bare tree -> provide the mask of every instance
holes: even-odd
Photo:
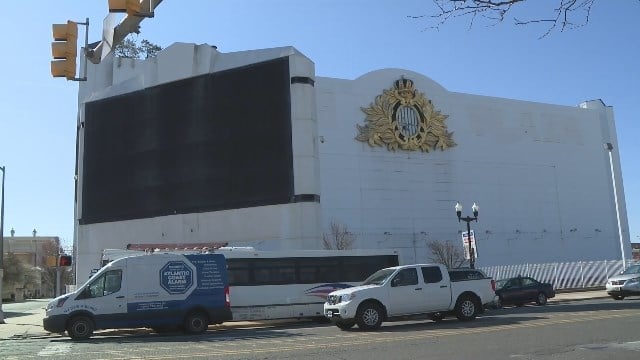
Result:
[[[357,237],[349,231],[346,225],[333,222],[331,224],[331,233],[329,234],[323,233],[323,245],[325,249],[331,249],[344,250],[351,249]]]
[[[41,278],[43,288],[47,294],[54,294],[55,292],[57,273],[58,269],[55,265],[53,266],[46,266],[42,269]],[[48,240],[42,246],[42,252],[43,259],[42,263],[46,264],[50,264],[49,258],[52,261],[57,261],[59,255],[63,253],[63,250],[58,241]],[[73,274],[71,270],[72,269],[62,268],[60,270],[60,282],[61,286],[68,285],[73,283]]]
[[[442,264],[450,269],[459,267],[466,262],[460,246],[456,246],[449,240],[445,241],[433,240],[427,243],[428,248],[433,255],[428,259],[433,262]]]
[[[19,285],[23,285],[25,281],[25,276],[29,275],[30,268],[26,263],[13,253],[9,252],[4,257],[4,267],[3,288],[7,288],[7,289],[11,286]]]
[[[510,17],[516,7],[520,8],[537,0],[530,1],[526,0],[432,0],[437,10],[433,14],[410,16],[412,18],[427,18],[435,22],[427,28],[437,29],[450,19],[463,17],[469,19],[469,27],[473,26],[478,20],[486,21],[493,25],[502,22]],[[597,0],[556,0],[554,5],[549,5],[548,16],[541,18],[520,19],[513,16],[514,24],[519,25],[525,25],[535,23],[541,23],[548,24],[548,29],[541,37],[545,36],[555,30],[563,31],[580,27],[588,23],[592,8]]]

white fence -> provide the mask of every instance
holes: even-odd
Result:
[[[555,289],[574,289],[606,286],[605,285],[609,277],[620,273],[623,269],[622,260],[605,260],[601,261],[587,261],[556,263],[536,264],[525,264],[501,266],[485,267],[481,268],[487,276],[497,280],[519,276],[528,276],[542,282],[551,283]],[[625,262],[627,266],[633,263],[633,260],[629,260]]]

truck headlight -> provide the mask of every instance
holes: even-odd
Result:
[[[352,294],[342,295],[341,300],[341,302],[346,302],[352,300],[356,297],[356,294],[354,293],[350,293]]]

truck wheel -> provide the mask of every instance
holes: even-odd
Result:
[[[74,340],[85,340],[91,337],[93,333],[94,327],[93,323],[91,319],[85,316],[76,316],[70,320],[67,326],[67,332],[70,338]]]
[[[340,322],[336,322],[335,324],[339,329],[344,330],[348,330],[352,328],[355,324],[355,321],[338,321]]]
[[[200,312],[193,312],[188,315],[185,319],[184,326],[184,331],[189,334],[201,334],[205,332],[208,328],[208,317],[204,314]]]
[[[381,326],[383,318],[383,312],[379,305],[369,302],[370,303],[365,303],[359,306],[356,315],[356,322],[359,328],[363,330],[376,330]]]
[[[621,295],[611,295],[611,297],[615,300],[623,300],[625,296]]]
[[[540,306],[546,305],[548,300],[546,295],[544,293],[540,292],[537,297],[536,302],[537,305],[542,305]]]
[[[477,305],[473,298],[469,296],[465,296],[460,298],[456,304],[455,310],[457,318],[461,321],[468,321],[473,320],[476,318],[478,311]]]
[[[440,312],[436,312],[438,313],[433,313],[429,315],[429,317],[432,321],[436,322],[440,322],[444,320],[445,318],[445,314]]]

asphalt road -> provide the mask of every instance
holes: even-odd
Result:
[[[148,330],[122,331],[104,331],[88,341],[76,342],[56,336],[33,339],[3,341],[0,345],[0,359],[69,359],[216,359],[335,359],[356,360],[389,359],[428,359],[432,360],[469,359],[565,359],[569,360],[614,359],[640,359],[640,297],[619,301],[601,299],[549,305],[544,307],[530,306],[492,311],[472,322],[464,323],[451,318],[439,323],[420,321],[385,323],[378,332],[365,332],[357,330],[341,331],[334,326],[303,323],[248,329],[217,329],[213,327],[206,334],[197,336],[171,335],[158,335]]]

